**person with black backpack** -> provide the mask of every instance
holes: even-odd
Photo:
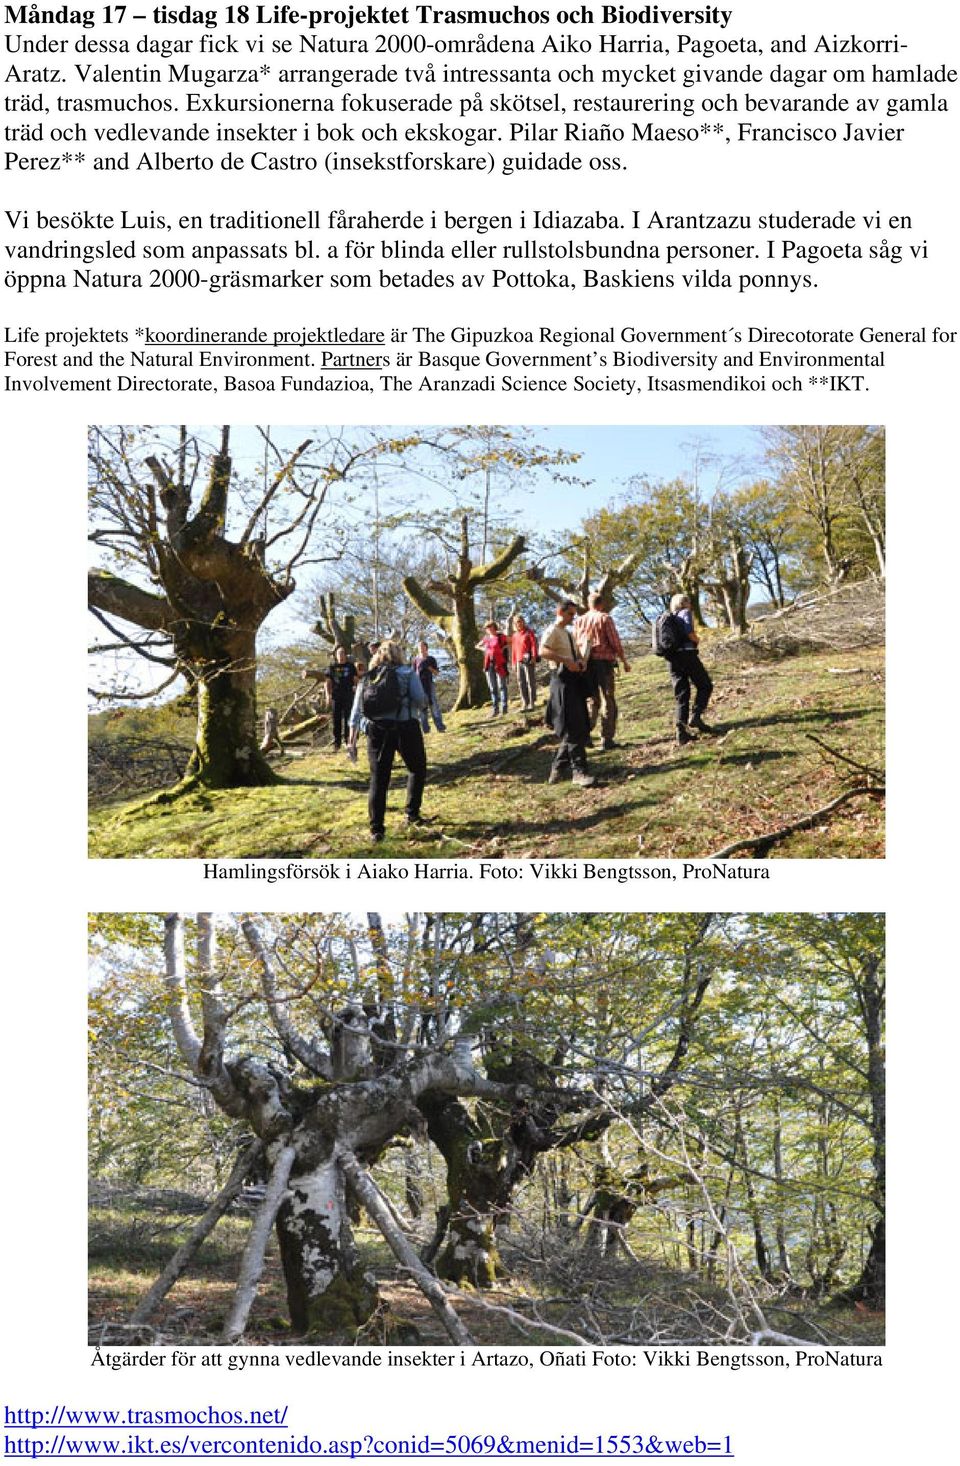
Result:
[[[713,689],[713,683],[699,657],[697,636],[693,627],[691,604],[687,596],[678,593],[672,597],[669,610],[661,614],[654,623],[652,634],[652,650],[668,662],[676,706],[676,741],[680,747],[694,740],[693,730],[707,735],[715,731],[702,720]],[[692,715],[690,711],[691,684],[696,693]]]
[[[367,672],[357,689],[349,722],[355,738],[358,731],[366,733],[370,775],[368,806],[371,837],[375,844],[384,839],[386,803],[394,761],[398,752],[408,771],[405,814],[407,825],[423,824],[420,811],[427,770],[425,746],[419,716],[427,701],[420,679],[412,667],[404,665],[401,649],[394,641],[384,641],[373,654]]]

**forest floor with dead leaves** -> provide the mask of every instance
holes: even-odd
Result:
[[[508,1275],[490,1291],[452,1290],[450,1300],[478,1346],[573,1347],[613,1344],[644,1347],[742,1344],[759,1323],[748,1298],[677,1266],[669,1266],[661,1252],[599,1259],[578,1240],[557,1238],[535,1247],[521,1226],[503,1240]],[[203,1244],[186,1275],[177,1282],[148,1325],[131,1328],[127,1322],[133,1309],[196,1221],[204,1202],[182,1192],[113,1189],[91,1201],[89,1240],[88,1339],[91,1344],[156,1344],[217,1346],[231,1299],[250,1220],[249,1214],[229,1214]],[[363,1224],[356,1230],[362,1268],[377,1276],[381,1307],[361,1330],[315,1341],[328,1345],[449,1345],[449,1339],[422,1293],[399,1268],[377,1232]],[[781,1298],[756,1296],[768,1328],[804,1343],[872,1349],[883,1343],[884,1316],[857,1308],[839,1307],[801,1297]],[[303,1344],[287,1323],[284,1284],[276,1242],[273,1238],[244,1340],[245,1345]]]

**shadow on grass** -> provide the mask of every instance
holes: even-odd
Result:
[[[723,736],[730,732],[754,728],[784,725],[818,723],[824,726],[847,722],[867,716],[870,708],[855,709],[832,710],[820,709],[804,712],[783,712],[741,719],[727,725],[717,725],[719,733]]]
[[[552,818],[505,822],[481,821],[439,822],[434,834],[437,840],[441,839],[441,827],[446,834],[455,830],[457,838],[468,844],[478,843],[505,836],[521,839],[539,834],[558,834],[573,831],[596,829],[600,824],[621,817],[624,812],[621,805],[608,806],[598,805],[577,815],[565,815],[560,808]],[[431,828],[430,824],[422,829],[422,836],[426,837]],[[428,838],[422,838],[418,843],[428,844]]]
[[[725,766],[746,767],[788,759],[793,759],[797,757],[797,750],[759,749],[761,750],[750,750],[736,754],[721,754],[722,762]]]

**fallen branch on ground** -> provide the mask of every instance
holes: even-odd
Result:
[[[605,1341],[600,1334],[592,1340],[572,1331],[549,1323],[537,1314],[533,1302],[534,1317],[529,1317],[508,1306],[493,1304],[478,1295],[470,1294],[446,1284],[445,1291],[446,1295],[460,1298],[475,1308],[507,1317],[524,1331],[544,1330],[582,1346]]]
[[[284,728],[284,737],[288,743],[315,732],[328,725],[330,721],[329,714],[322,713],[310,717],[294,725]]]
[[[841,752],[816,735],[807,731],[806,736],[831,757],[853,768],[878,784],[882,784],[884,777],[883,771],[853,758]]]
[[[447,844],[453,844],[465,850],[469,850],[473,848],[473,842],[466,841],[453,836],[448,835],[442,830],[438,830],[436,834],[440,841]]]
[[[736,841],[709,855],[705,859],[724,859],[743,850],[752,850],[765,853],[774,844],[794,833],[809,828],[822,818],[831,813],[854,797],[864,794],[881,796],[885,794],[884,785],[858,785],[848,790],[826,805],[799,819],[766,834]]]

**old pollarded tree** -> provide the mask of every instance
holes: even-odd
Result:
[[[278,778],[260,751],[256,707],[257,637],[264,620],[295,591],[297,567],[339,554],[335,535],[324,552],[318,543],[331,487],[362,474],[364,467],[390,453],[402,453],[417,440],[369,438],[352,444],[336,434],[283,447],[264,429],[264,466],[257,483],[242,482],[234,472],[230,427],[218,429],[215,447],[205,447],[194,432],[180,426],[169,445],[145,430],[93,428],[89,452],[90,537],[102,561],[88,572],[88,607],[111,635],[110,648],[123,648],[165,668],[169,674],[154,695],[182,676],[198,704],[196,741],[181,789],[199,784],[216,789],[271,784]]]
[[[165,917],[165,964],[168,1011],[182,1061],[226,1115],[247,1122],[255,1142],[248,1156],[264,1162],[267,1178],[265,1200],[252,1230],[225,1336],[235,1339],[242,1333],[256,1287],[271,1226],[275,1224],[287,1290],[291,1324],[297,1332],[321,1334],[360,1325],[376,1308],[376,1292],[359,1270],[350,1217],[350,1200],[361,1202],[439,1314],[450,1336],[463,1343],[469,1339],[432,1276],[418,1261],[367,1169],[395,1137],[423,1130],[423,1106],[475,1096],[509,1109],[530,1097],[524,1085],[491,1080],[475,1063],[478,1035],[468,1022],[438,1041],[424,1042],[423,1013],[398,1003],[377,917],[371,916],[370,927],[377,958],[371,986],[366,986],[353,937],[345,936],[358,990],[315,1034],[299,1031],[291,1017],[291,993],[281,991],[270,949],[257,925],[247,917],[240,924],[258,980],[260,1004],[274,1036],[273,1051],[287,1055],[287,1063],[230,1045],[229,1016],[238,1006],[225,1000],[219,973],[215,919],[208,914],[197,918],[196,961],[187,964],[184,917],[174,912]],[[240,1183],[242,1163],[228,1184],[228,1192]],[[225,1209],[222,1196],[211,1212]],[[159,1300],[153,1289],[150,1308]]]

